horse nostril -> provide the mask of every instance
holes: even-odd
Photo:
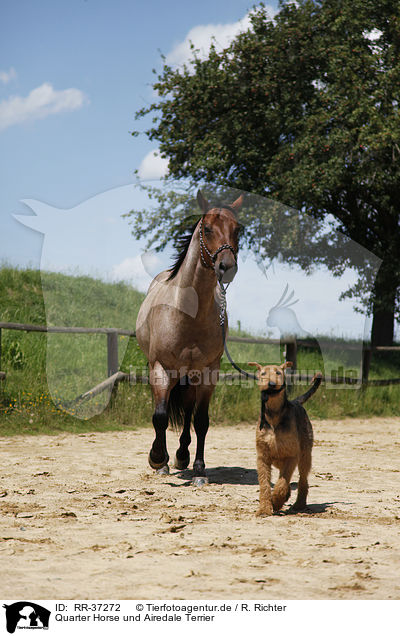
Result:
[[[228,283],[232,281],[235,275],[237,270],[237,266],[228,259],[219,262],[215,269],[217,276],[219,280],[225,282],[223,283]]]
[[[271,381],[270,380],[268,385],[271,389],[272,388],[276,387],[276,383]]]

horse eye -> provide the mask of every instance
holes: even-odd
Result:
[[[204,225],[204,231],[206,235],[208,235],[212,234],[212,230],[213,231],[211,227],[207,225]]]

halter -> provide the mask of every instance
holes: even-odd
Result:
[[[200,249],[200,254],[202,262],[205,267],[209,269],[214,269],[215,262],[218,255],[221,251],[228,249],[231,251],[235,260],[235,264],[237,264],[237,257],[234,248],[229,244],[223,244],[213,253],[209,250],[205,242],[203,235],[203,221],[204,217],[202,217],[200,223],[199,229]],[[206,253],[212,262],[213,264],[211,265],[207,263],[205,258],[204,253]]]

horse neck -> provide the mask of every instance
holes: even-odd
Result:
[[[214,269],[208,269],[202,264],[200,252],[199,231],[198,226],[193,234],[188,251],[184,260],[176,277],[176,283],[183,288],[191,286],[196,291],[198,298],[198,317],[209,314],[215,302],[215,295],[217,280]]]

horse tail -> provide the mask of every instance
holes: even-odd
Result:
[[[320,385],[322,380],[322,374],[319,372],[314,375],[312,382],[314,382],[313,383],[309,390],[301,396],[297,397],[294,401],[302,405],[303,404],[316,392]]]
[[[186,394],[189,386],[188,377],[184,375],[172,389],[170,393],[168,405],[168,416],[171,427],[175,430],[180,430],[184,424],[185,402]]]

